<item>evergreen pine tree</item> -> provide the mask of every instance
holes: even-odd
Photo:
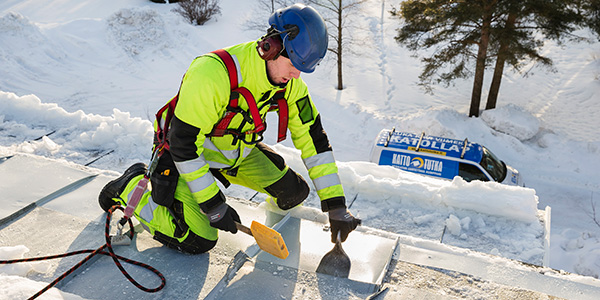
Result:
[[[392,14],[405,19],[395,39],[416,53],[425,49],[431,49],[430,55],[421,58],[424,66],[419,78],[419,83],[428,92],[432,92],[431,84],[441,84],[450,85],[455,79],[473,77],[473,85],[469,115],[478,117],[485,71],[495,57],[494,73],[485,109],[495,108],[504,67],[507,63],[518,71],[522,65],[531,61],[552,67],[552,60],[541,55],[538,50],[542,47],[545,39],[553,39],[560,42],[566,38],[578,38],[571,33],[585,21],[581,13],[582,3],[599,0],[478,0],[474,1],[456,0],[410,0],[401,2],[400,11],[392,10]]]

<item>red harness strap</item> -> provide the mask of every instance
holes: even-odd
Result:
[[[238,87],[238,82],[237,69],[231,55],[226,51],[222,49],[212,51],[222,60],[226,67],[229,74],[230,84],[232,94],[232,98],[230,100],[228,110],[225,115],[212,131],[211,136],[222,136],[230,132],[226,130],[235,114],[239,112],[238,95],[240,94],[245,98],[249,108],[252,123],[255,125],[255,129],[245,133],[253,133],[262,134],[266,128],[260,115],[255,99],[249,90],[244,87]]]
[[[157,127],[155,134],[156,143],[156,148],[160,151],[164,148],[165,150],[169,150],[169,145],[167,141],[167,136],[170,125],[171,120],[174,114],[174,112],[178,99],[179,93],[175,96],[156,113]],[[167,113],[165,117],[164,123],[161,124],[162,116],[166,109]]]
[[[286,135],[288,122],[288,108],[287,101],[283,98],[278,100],[278,102],[279,112],[278,110],[279,118],[278,138],[277,142],[280,142],[286,139]]]
[[[256,134],[261,135],[266,129],[255,100],[252,94],[247,88],[238,86],[238,78],[237,69],[234,60],[226,50],[220,49],[212,52],[218,56],[222,60],[226,67],[229,75],[231,91],[230,101],[227,110],[222,118],[213,129],[209,136],[214,136],[219,137],[228,134]],[[158,149],[164,149],[169,150],[169,145],[167,141],[167,136],[170,125],[178,99],[179,93],[156,113],[157,129],[155,136]],[[278,103],[273,103],[268,111],[278,110],[279,117],[278,136],[277,143],[286,139],[286,135],[289,115],[287,102],[284,97],[285,89],[275,93],[272,100]],[[245,114],[245,119],[250,123],[255,124],[255,129],[243,133],[228,129],[229,124],[237,113]],[[250,114],[250,118],[246,118],[247,114],[239,106],[239,96],[240,94],[245,98],[249,108]],[[166,112],[164,123],[161,122],[163,114]]]
[[[278,109],[279,122],[278,131],[278,138],[277,142],[280,142],[286,139],[287,128],[289,116],[287,101],[284,97],[285,89],[279,91],[273,96],[273,100],[278,102],[275,104],[274,102],[271,106],[269,111]]]

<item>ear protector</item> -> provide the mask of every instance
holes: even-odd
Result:
[[[269,36],[264,36],[258,43],[257,48],[260,57],[264,60],[275,60],[281,53],[283,49],[283,45],[281,39],[276,36],[278,35],[273,35]]]
[[[283,43],[280,36],[279,37],[280,32],[275,29],[276,28],[270,27],[266,35],[262,37],[260,41],[258,41],[257,49],[260,57],[264,60],[275,60],[281,53],[283,49]]]
[[[296,25],[286,25],[284,31],[279,31],[273,25],[269,28],[266,35],[262,37],[260,41],[258,41],[257,49],[261,58],[264,60],[274,60],[278,58],[282,54],[287,57],[287,54],[283,52],[285,48],[284,43],[280,35],[286,33],[284,38],[290,40],[290,41],[294,39],[298,33],[299,29]]]

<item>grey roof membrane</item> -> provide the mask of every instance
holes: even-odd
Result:
[[[58,284],[60,290],[89,299],[366,299],[376,295],[376,299],[406,299],[509,298],[547,299],[549,295],[570,299],[595,299],[600,292],[598,280],[573,280],[573,276],[551,269],[525,265],[521,263],[425,240],[418,239],[361,226],[342,244],[352,263],[349,278],[339,278],[314,272],[320,260],[333,246],[323,218],[311,218],[293,211],[285,217],[247,200],[229,198],[228,203],[237,209],[245,225],[254,220],[273,227],[282,234],[290,253],[289,258],[282,260],[260,251],[251,236],[221,232],[217,246],[207,254],[187,255],[164,247],[144,231],[137,233],[130,246],[114,246],[116,254],[151,265],[166,277],[166,287],[159,292],[150,294],[135,287],[118,270],[110,257],[97,256]],[[51,255],[85,249],[96,249],[104,244],[105,214],[97,204],[97,194],[115,174],[34,156],[16,155],[11,158],[0,160],[0,173],[15,175],[0,182],[0,247],[22,245],[30,249],[26,257]],[[84,254],[50,261],[46,271],[28,273],[27,278],[49,283],[82,260]],[[149,288],[157,287],[161,281],[152,273],[136,266],[124,264],[127,271],[141,284]]]

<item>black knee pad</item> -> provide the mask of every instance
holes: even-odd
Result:
[[[185,253],[192,254],[201,254],[206,252],[212,249],[216,245],[217,241],[208,240],[201,237],[197,235],[190,231],[186,239],[180,243],[178,240],[168,236],[156,231],[153,238],[168,247]]]
[[[277,199],[277,204],[280,209],[287,210],[292,208],[303,202],[308,196],[310,189],[308,185],[304,179],[289,168],[286,174],[279,180],[264,189],[272,196]]]

